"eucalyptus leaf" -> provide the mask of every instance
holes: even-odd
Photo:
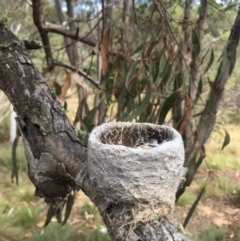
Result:
[[[161,109],[159,117],[158,123],[161,124],[163,123],[165,119],[167,114],[172,107],[177,98],[180,94],[181,89],[178,90],[170,95],[165,101]]]
[[[222,151],[224,148],[225,147],[230,143],[230,136],[228,132],[226,131],[228,130],[225,130],[225,134],[224,141],[222,147]]]

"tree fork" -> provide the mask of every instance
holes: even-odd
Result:
[[[36,187],[36,195],[44,197],[46,202],[53,205],[56,214],[60,213],[64,204],[65,198],[71,190],[73,186],[78,185],[95,204],[98,208],[102,216],[107,227],[112,240],[127,240],[131,241],[152,240],[187,240],[164,216],[157,218],[153,217],[146,222],[139,221],[129,229],[129,223],[132,219],[132,207],[135,203],[128,203],[123,201],[116,203],[108,203],[94,181],[92,181],[87,159],[87,147],[83,145],[75,133],[54,93],[49,87],[37,69],[35,68],[21,42],[5,27],[3,23],[0,23],[0,87],[7,96],[13,105],[18,117],[17,120],[23,137],[25,152],[28,162],[28,174],[30,179]]]

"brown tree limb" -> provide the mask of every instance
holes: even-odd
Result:
[[[101,87],[97,80],[94,79],[84,71],[81,69],[76,69],[76,67],[74,66],[68,65],[68,64],[57,61],[56,61],[52,64],[55,66],[60,66],[70,70],[74,72],[75,72],[76,70],[79,75],[84,77],[85,78],[92,84],[99,89],[101,89]]]
[[[56,33],[72,39],[77,40],[86,44],[93,47],[97,46],[98,42],[95,40],[93,36],[84,36],[78,33],[76,28],[74,31],[65,29],[64,26],[54,24],[45,22],[44,19],[42,11],[42,1],[40,0],[32,0],[33,8],[33,14],[34,22],[38,29],[40,33],[43,42],[45,46],[49,48],[49,40],[46,33],[51,32]],[[46,52],[46,56],[50,57],[50,51]]]
[[[42,7],[41,0],[32,0],[33,18],[35,24],[38,29],[39,32],[44,46],[45,55],[46,57],[46,61],[49,67],[53,62],[53,59],[50,42],[48,36],[47,32],[44,28],[44,17],[42,11]]]

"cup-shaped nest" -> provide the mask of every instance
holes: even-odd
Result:
[[[157,125],[146,123],[128,123],[119,122],[104,124],[94,129],[89,137],[88,152],[88,171],[92,182],[99,195],[102,195],[108,202],[120,202],[135,203],[166,204],[171,210],[174,206],[176,192],[185,172],[183,167],[184,159],[184,149],[181,135],[173,128],[163,125]]]

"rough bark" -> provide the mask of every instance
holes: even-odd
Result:
[[[1,23],[0,28],[0,87],[5,93],[13,105],[18,117],[17,118],[24,142],[26,156],[28,161],[28,176],[36,187],[36,195],[44,197],[46,202],[52,204],[56,214],[60,213],[63,206],[65,197],[71,190],[73,186],[78,185],[90,198],[96,205],[102,215],[110,235],[113,240],[129,240],[134,241],[147,240],[151,241],[158,240],[188,240],[164,217],[144,223],[139,221],[134,228],[130,229],[128,222],[132,218],[131,209],[131,205],[125,203],[121,203],[109,205],[94,182],[90,178],[87,163],[87,149],[79,140],[60,105],[55,95],[46,83],[38,71],[33,65],[20,41]]]
[[[32,1],[33,17],[34,22],[37,27],[41,37],[44,47],[44,49],[46,57],[46,62],[50,67],[53,62],[53,58],[52,54],[51,47],[47,31],[44,28],[45,22],[44,17],[42,12],[42,8],[41,1],[37,1],[39,0],[35,1]]]

